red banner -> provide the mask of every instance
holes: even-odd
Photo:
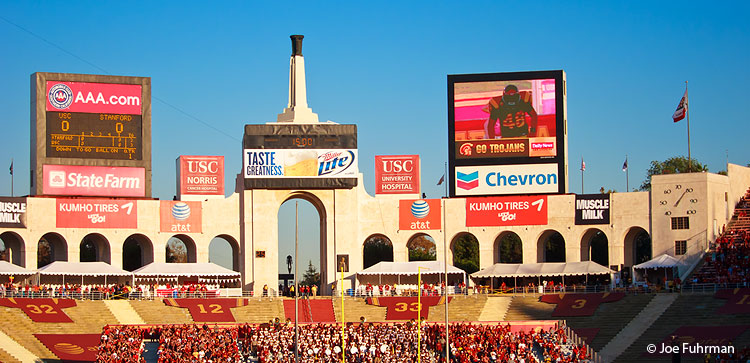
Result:
[[[76,301],[71,299],[37,298],[0,298],[0,306],[2,306],[21,309],[33,322],[58,323],[72,323],[73,321],[62,309],[77,306]]]
[[[547,224],[548,209],[547,204],[547,195],[539,196],[516,196],[502,197],[466,198],[466,227],[495,226],[532,225],[543,225]]]
[[[160,203],[160,232],[202,233],[202,206],[201,202],[166,201],[162,200]]]
[[[179,186],[181,195],[224,195],[225,191],[224,186],[224,156],[179,156]]]
[[[331,299],[309,299],[307,300],[298,300],[298,321],[303,322],[337,322],[333,308],[333,304]],[[284,307],[285,317],[294,320],[294,315],[295,311],[294,306],[294,300],[284,300],[283,305]]]
[[[543,295],[539,301],[551,304],[558,304],[552,314],[553,317],[590,316],[594,314],[601,303],[615,302],[624,298],[624,293],[606,293],[584,294],[563,294]]]
[[[440,199],[421,199],[417,200],[399,200],[399,230],[435,230],[441,228],[441,203]]]
[[[718,299],[727,299],[726,303],[715,312],[718,314],[745,314],[750,313],[750,288],[737,288],[733,289],[720,290],[715,293],[714,297]]]
[[[95,362],[99,343],[101,338],[101,334],[34,334],[34,336],[59,358],[63,361],[86,362]]]
[[[247,299],[241,299],[214,298],[212,299],[164,299],[165,305],[183,308],[187,308],[195,322],[234,322],[236,321],[229,308],[233,308],[247,305]]]
[[[46,111],[90,113],[104,113],[142,115],[142,85],[74,82],[47,81],[46,87],[47,93]]]
[[[429,307],[446,303],[444,297],[436,296],[422,296],[419,302],[417,297],[377,297],[367,298],[366,302],[371,305],[387,307],[386,316],[386,320],[409,320],[417,318],[417,312],[422,318],[427,319],[429,314]],[[451,297],[447,297],[450,304]]]
[[[399,155],[395,156],[375,156],[375,170],[376,194],[416,194],[420,193],[420,162],[419,155]]]
[[[56,228],[128,228],[133,229],[137,228],[137,202],[132,200],[87,199],[56,199]]]
[[[129,197],[145,197],[145,169],[134,167],[111,167],[89,166],[55,165],[43,165],[43,194],[52,195],[112,196]]]

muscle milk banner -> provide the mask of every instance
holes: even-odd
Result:
[[[610,201],[609,194],[588,194],[586,195],[576,195],[575,202],[575,225],[610,224]]]
[[[137,201],[129,200],[89,199],[56,199],[56,228],[137,228]]]
[[[27,202],[25,198],[2,197],[0,200],[0,228],[25,228]]]
[[[548,209],[547,204],[547,195],[539,196],[522,196],[471,198],[466,198],[466,227],[494,226],[533,225],[542,225],[547,224]]]
[[[375,170],[376,194],[416,194],[420,193],[420,168],[418,155],[399,155],[395,156],[375,156]]]

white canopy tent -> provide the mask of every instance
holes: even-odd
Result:
[[[561,276],[564,284],[565,276],[609,275],[615,272],[610,269],[600,265],[592,261],[582,261],[578,262],[564,262],[554,263],[550,262],[544,263],[514,264],[506,264],[498,263],[470,275],[472,279],[489,278],[499,278],[538,277],[536,278]]]
[[[203,278],[208,280],[212,279],[218,281],[219,279],[238,280],[241,278],[240,273],[223,267],[213,263],[176,263],[154,262],[133,271],[134,278],[145,279],[173,278],[176,282],[180,278]]]
[[[373,283],[382,284],[383,280],[387,283],[396,283],[401,284],[402,277],[413,281],[418,274],[424,275],[435,281],[442,282],[445,274],[445,268],[443,262],[437,261],[387,262],[389,261],[382,261],[370,267],[357,273],[357,280],[361,283]],[[460,276],[461,282],[465,281],[465,271],[453,266],[448,266],[447,272],[449,276]]]
[[[128,280],[132,279],[132,273],[123,270],[115,267],[105,262],[76,262],[56,261],[37,269],[36,273],[40,276],[61,276],[63,285],[65,282],[65,278],[71,276],[80,277],[82,285],[85,277],[103,277],[105,286],[109,277],[118,280],[122,277],[128,277]]]
[[[686,267],[683,263],[674,257],[667,254],[662,254],[650,260],[634,266],[633,267],[634,270],[643,270],[639,277],[645,277],[642,275],[646,275],[645,270],[656,269],[664,269],[664,278],[666,282],[668,279],[668,271],[677,268]]]
[[[6,261],[0,260],[0,275],[22,275],[27,276],[34,275],[36,272],[28,270],[20,266],[11,263]]]

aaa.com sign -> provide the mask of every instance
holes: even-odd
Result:
[[[75,166],[71,165],[43,165],[43,194],[50,195],[110,196],[129,197],[145,197],[145,168],[130,167]]]
[[[224,156],[179,156],[179,181],[180,195],[224,195]]]
[[[472,198],[466,198],[466,227],[495,226],[534,225],[542,225],[547,224],[548,217],[547,196],[524,196],[502,197]]]
[[[128,200],[123,201],[119,200],[99,199],[56,199],[56,228],[137,228],[137,206],[136,201]]]
[[[46,106],[46,111],[86,113],[104,113],[138,115],[142,115],[142,85],[124,84],[74,82],[47,81],[46,88],[47,99]]]
[[[398,155],[396,156],[375,156],[376,194],[418,194],[420,191],[420,180],[419,155]]]

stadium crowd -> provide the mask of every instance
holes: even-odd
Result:
[[[131,326],[120,326],[112,327],[106,326],[103,330],[97,352],[96,362],[109,363],[146,363],[142,355],[143,347],[142,331],[140,328]]]
[[[141,335],[159,340],[158,363],[187,362],[238,362],[285,363],[294,362],[295,333],[293,324],[273,322],[267,324],[217,327],[200,326],[192,324],[145,328],[140,332],[134,327],[108,327],[103,334],[98,356],[102,357],[102,362],[119,362],[125,351],[142,352]],[[516,362],[587,362],[589,358],[584,347],[568,345],[563,329],[524,331],[513,331],[509,324],[456,323],[450,326],[450,339],[451,363]],[[355,363],[416,363],[418,329],[415,321],[402,323],[350,323],[345,326],[345,361]],[[299,359],[303,362],[342,362],[341,340],[342,330],[340,325],[319,323],[299,326]],[[445,363],[444,326],[439,324],[423,324],[422,329],[421,361],[428,363]],[[137,363],[143,360],[130,360]]]

